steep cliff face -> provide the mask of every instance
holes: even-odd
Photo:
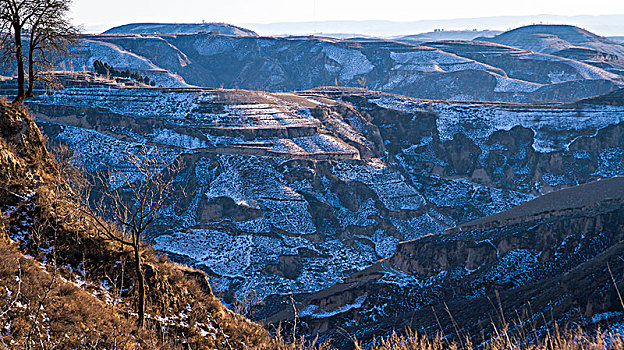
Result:
[[[211,274],[217,290],[230,293],[255,291],[262,297],[272,294],[315,291],[339,280],[345,271],[354,271],[390,254],[402,236],[393,222],[407,222],[410,212],[422,217],[424,200],[406,180],[399,170],[374,157],[383,147],[378,131],[357,111],[345,104],[319,96],[310,99],[292,94],[273,94],[238,91],[171,91],[145,90],[89,91],[82,89],[55,94],[31,105],[47,134],[68,144],[83,155],[87,169],[97,171],[104,164],[124,170],[119,157],[137,145],[157,146],[173,158],[180,157],[186,165],[181,180],[187,185],[191,198],[180,198],[188,203],[185,211],[167,213],[151,236],[157,247],[182,260],[203,268]]]
[[[588,105],[571,107],[439,103],[407,100],[388,96],[364,99],[352,96],[342,98],[357,106],[373,118],[373,123],[379,127],[387,151],[408,175],[419,191],[439,208],[448,208],[455,224],[471,220],[471,215],[482,216],[506,209],[495,198],[517,198],[516,203],[524,201],[521,195],[537,195],[558,187],[578,184],[602,177],[616,176],[622,172],[622,115],[613,108]],[[476,184],[512,191],[482,197],[481,191]]]
[[[123,155],[141,145],[157,148],[171,159],[180,158],[185,166],[179,180],[191,195],[178,198],[184,210],[167,212],[147,239],[176,259],[204,269],[210,274],[213,287],[230,301],[253,290],[260,298],[318,291],[339,282],[345,276],[393,255],[399,242],[414,239],[430,233],[439,234],[448,228],[513,207],[552,190],[624,173],[622,135],[624,109],[612,106],[584,105],[575,106],[456,103],[417,100],[361,90],[326,89],[284,94],[235,90],[118,88],[93,86],[71,88],[38,97],[29,104],[46,134],[80,153],[89,172],[112,167],[124,172]]]
[[[622,320],[622,311],[616,290],[624,284],[621,274],[624,263],[621,259],[624,234],[624,177],[604,180],[549,194],[504,213],[506,221],[496,215],[443,235],[434,235],[399,244],[395,255],[348,277],[341,283],[305,298],[297,307],[300,323],[306,326],[304,333],[341,339],[337,328],[368,341],[375,337],[409,327],[428,333],[440,331],[451,335],[460,330],[469,334],[494,332],[492,322],[539,320],[542,313],[554,321],[596,326],[605,321],[611,324]],[[293,318],[291,306],[268,318],[272,322],[281,322]],[[495,220],[497,225],[488,225]],[[340,344],[349,346],[347,341]]]

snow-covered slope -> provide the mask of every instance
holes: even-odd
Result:
[[[185,83],[183,78],[178,75],[153,64],[150,60],[144,57],[125,50],[114,44],[95,40],[82,40],[80,43],[72,48],[72,59],[60,62],[60,68],[78,71],[89,71],[93,70],[93,63],[97,60],[105,62],[119,70],[124,70],[128,69],[148,76],[159,85],[171,87],[179,87],[190,86]]]
[[[125,169],[117,160],[140,144],[155,147],[186,164],[180,178],[193,196],[182,199],[185,210],[166,212],[149,238],[162,250],[180,260],[209,271],[215,288],[230,298],[252,291],[261,298],[292,293],[312,293],[339,282],[344,275],[366,268],[379,259],[391,256],[400,241],[413,239],[516,206],[550,190],[603,177],[623,174],[624,108],[586,105],[573,107],[447,103],[420,100],[356,90],[326,89],[293,94],[201,89],[124,89],[94,86],[70,88],[36,98],[30,105],[47,134],[81,153],[88,170],[96,170],[104,165]]]
[[[189,85],[207,87],[239,88],[272,91],[294,91],[326,86],[364,87],[370,89],[428,99],[523,102],[571,102],[578,99],[604,94],[624,85],[624,62],[616,54],[600,53],[593,48],[571,47],[554,54],[545,53],[476,41],[435,42],[418,45],[378,39],[356,40],[342,40],[318,37],[281,38],[227,35],[200,32],[193,34],[109,34],[85,36],[84,41],[73,50],[78,54],[69,62],[63,62],[61,69],[92,70],[94,60],[100,60],[122,70],[129,69],[150,77],[160,85],[170,87]]]
[[[446,234],[429,236],[399,244],[394,255],[346,278],[341,283],[301,299],[300,303],[268,312],[268,321],[276,324],[294,319],[294,309],[298,310],[298,323],[303,325],[302,333],[314,337],[338,339],[339,346],[349,347],[348,340],[340,337],[338,332],[348,332],[368,346],[373,340],[407,328],[423,332],[433,330],[451,335],[459,329],[478,344],[484,340],[479,336],[494,334],[504,318],[522,317],[521,320],[539,319],[548,313],[554,322],[577,323],[603,328],[622,321],[622,312],[616,289],[623,284],[621,277],[611,279],[610,269],[622,269],[624,265],[621,255],[624,244],[624,176],[599,181],[551,193],[504,213],[473,222],[470,227],[462,226]],[[610,315],[608,321],[601,315]]]
[[[591,64],[569,58],[529,51],[495,43],[460,41],[439,41],[425,44],[433,47],[494,66],[505,72],[511,77],[519,80],[543,84],[553,84],[577,80],[616,80],[621,79],[620,75]]]

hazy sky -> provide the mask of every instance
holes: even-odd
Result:
[[[109,0],[105,1],[85,0],[74,0],[72,17],[75,22],[91,30],[102,29],[118,25],[135,22],[200,22],[204,20],[208,22],[225,22],[234,24],[334,20],[370,20],[413,21],[427,19],[443,19],[481,17],[505,15],[533,15],[537,14],[576,15],[624,14],[624,0],[524,0],[520,1],[500,0],[426,0],[276,0]]]

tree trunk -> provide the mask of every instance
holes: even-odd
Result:
[[[137,285],[138,301],[137,305],[138,321],[138,326],[139,328],[143,327],[145,319],[145,283],[144,276],[142,268],[142,261],[140,251],[140,243],[136,243],[133,247],[134,248],[135,262],[135,266],[137,278]]]
[[[15,44],[15,49],[17,69],[17,78],[18,88],[17,95],[13,102],[17,104],[21,104],[25,98],[25,75],[23,54],[22,43],[22,28],[19,24],[14,22],[13,24]]]
[[[31,38],[31,46],[29,47],[28,66],[28,89],[25,94],[25,98],[30,98],[34,96],[35,71],[34,66],[34,48],[32,45],[32,36]]]

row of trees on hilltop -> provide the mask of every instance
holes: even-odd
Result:
[[[13,103],[21,104],[25,99],[34,96],[34,82],[42,77],[41,72],[54,68],[55,63],[62,57],[68,55],[70,45],[74,44],[78,38],[79,30],[70,23],[68,16],[72,0],[0,0],[0,45],[4,59],[14,61],[17,69],[17,94]]]
[[[113,77],[119,77],[128,79],[132,79],[138,82],[146,84],[146,85],[155,86],[156,82],[152,80],[147,76],[143,76],[136,72],[133,72],[128,69],[122,71],[117,69],[102,61],[96,60],[93,65],[95,72],[99,74],[108,76]]]

